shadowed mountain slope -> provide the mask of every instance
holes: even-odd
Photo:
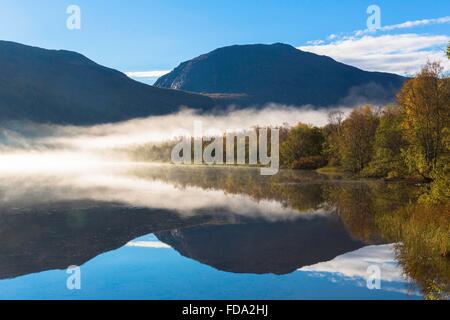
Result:
[[[78,53],[61,50],[49,50],[27,46],[11,42],[0,41],[0,121],[7,120],[29,120],[37,122],[72,124],[81,125],[114,122],[153,115],[169,114],[178,110],[183,106],[204,110],[213,108],[214,104],[213,100],[207,97],[175,90],[160,89],[134,81],[121,72],[101,66]]]
[[[235,103],[242,106],[249,105],[261,105],[272,102],[276,103],[299,106],[309,104],[316,106],[328,106],[341,104],[354,105],[365,102],[380,103],[386,103],[394,100],[396,93],[406,79],[394,74],[364,71],[357,68],[340,63],[328,57],[301,51],[289,45],[277,43],[272,45],[236,45],[218,49],[181,64],[170,73],[158,79],[154,86],[162,88],[168,88],[208,94],[224,104]]]

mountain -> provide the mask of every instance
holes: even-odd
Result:
[[[170,73],[158,79],[154,86],[161,88],[168,88],[208,94],[216,99],[221,100],[222,104],[233,103],[244,105],[259,105],[271,102],[290,105],[299,105],[311,104],[315,106],[327,106],[340,104],[353,105],[365,102],[384,103],[393,101],[396,93],[406,79],[394,74],[364,71],[357,68],[340,63],[328,57],[301,51],[289,45],[277,43],[272,45],[236,45],[218,49],[181,64]]]
[[[73,124],[81,125],[121,121],[133,118],[172,113],[178,110],[182,106],[201,109],[211,109],[214,105],[214,101],[208,97],[180,91],[157,88],[134,81],[122,73],[99,65],[80,54],[68,51],[47,50],[11,42],[0,41],[0,121],[7,120],[20,120],[24,119],[39,122]]]
[[[82,125],[114,122],[153,115],[161,115],[175,112],[184,106],[208,112],[218,106],[237,104],[241,106],[260,105],[271,102],[293,105],[303,105],[328,106],[342,103],[349,105],[368,101],[384,103],[393,100],[395,94],[405,79],[397,75],[365,71],[337,62],[330,58],[300,51],[286,44],[232,46],[219,49],[182,64],[169,74],[161,78],[152,86],[135,81],[118,71],[104,67],[77,53],[63,50],[48,50],[0,40],[0,121],[11,120],[29,120],[37,122]]]

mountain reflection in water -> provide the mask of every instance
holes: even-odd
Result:
[[[290,273],[301,267],[332,259],[337,256],[364,246],[363,242],[352,239],[346,231],[342,223],[334,217],[315,217],[308,219],[300,218],[293,221],[274,222],[260,221],[247,221],[234,224],[197,226],[155,233],[158,239],[172,247],[183,255],[223,271],[239,273],[266,274],[264,273],[285,274]]]
[[[153,233],[164,246],[168,245],[184,256],[222,271],[243,274],[289,274],[310,266],[316,266],[367,246],[389,243],[376,224],[378,212],[391,212],[402,204],[415,199],[415,188],[402,184],[389,184],[373,181],[354,181],[307,172],[283,171],[275,177],[261,177],[258,169],[240,168],[208,168],[136,165],[110,169],[100,172],[80,172],[64,175],[5,176],[0,181],[0,279],[11,279],[48,270],[65,269],[71,265],[84,265],[101,254],[121,248],[134,239]]]

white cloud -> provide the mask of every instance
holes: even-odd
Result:
[[[365,70],[390,72],[405,75],[415,74],[428,61],[441,61],[446,71],[450,71],[450,63],[443,52],[450,39],[448,35],[422,35],[414,33],[404,34],[379,34],[413,28],[446,24],[450,24],[450,15],[438,18],[424,19],[403,22],[398,24],[383,26],[375,30],[364,29],[345,34],[332,34],[328,36],[326,41],[322,40],[308,41],[305,46],[298,47],[298,49],[332,57],[338,61],[358,67]]]
[[[158,78],[165,75],[169,73],[171,71],[165,70],[155,70],[153,71],[142,71],[130,72],[126,72],[126,75],[131,78],[144,78],[149,79]]]
[[[442,61],[446,71],[450,70],[450,64],[444,53],[444,48],[450,40],[450,36],[440,35],[399,34],[395,35],[383,35],[377,36],[367,35],[360,37],[353,37],[340,39],[326,44],[308,45],[299,47],[298,49],[332,57],[338,61],[371,71],[378,71],[391,72],[401,74],[412,74],[417,72],[428,60],[433,61]]]
[[[162,249],[166,249],[171,248],[170,246],[162,242],[158,241],[132,241],[134,242],[130,242],[125,246],[129,247],[148,248]]]
[[[354,33],[356,36],[360,36],[366,34],[377,32],[383,32],[403,29],[433,25],[440,24],[450,24],[450,16],[445,16],[445,17],[429,19],[424,19],[411,21],[407,21],[399,24],[384,26],[378,29],[374,30],[370,30],[368,29],[355,31]]]

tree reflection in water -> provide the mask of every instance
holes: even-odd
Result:
[[[103,252],[114,249],[141,235],[154,233],[185,255],[227,271],[284,274],[304,265],[329,260],[346,252],[371,244],[397,243],[396,254],[406,276],[417,282],[425,297],[431,299],[448,299],[450,280],[450,267],[449,254],[450,214],[447,207],[427,209],[416,204],[421,189],[406,183],[389,183],[373,180],[357,180],[347,176],[320,175],[314,172],[284,171],[273,177],[261,176],[258,169],[238,167],[179,167],[162,165],[154,168],[144,167],[120,174],[120,179],[83,179],[93,185],[60,185],[71,179],[50,179],[48,184],[28,182],[30,189],[22,190],[4,178],[0,184],[0,210],[0,239],[4,245],[0,249],[0,277],[5,278],[82,263]],[[273,261],[264,261],[263,243],[272,253]],[[218,256],[219,239],[231,239]],[[271,243],[265,243],[264,237],[273,234]],[[152,187],[164,189],[155,193],[148,192]],[[265,214],[252,215],[258,209]],[[188,216],[182,209],[189,206]],[[208,236],[213,230],[217,237]],[[219,205],[214,202],[220,197]]]

